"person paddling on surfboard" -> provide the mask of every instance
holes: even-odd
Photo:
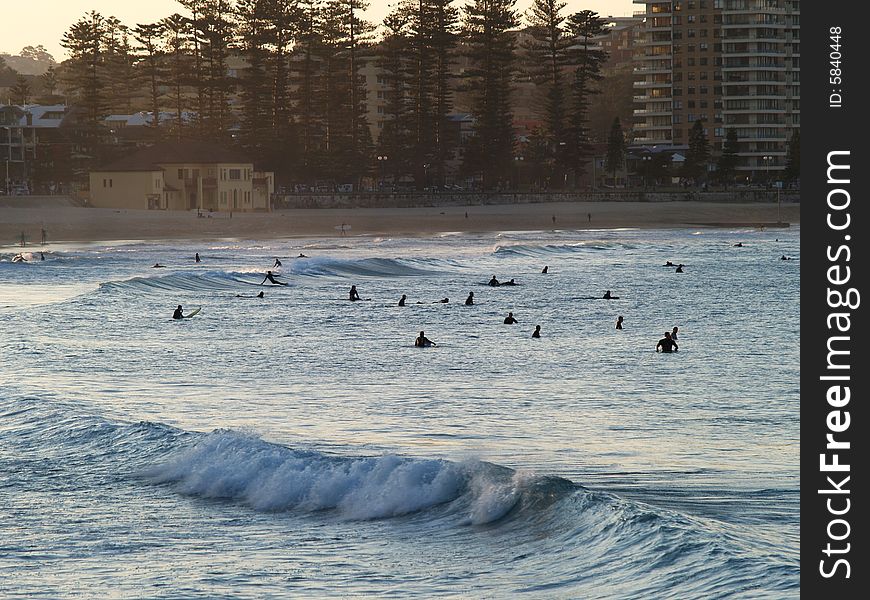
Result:
[[[361,300],[355,285],[352,285],[352,286],[349,292],[349,300],[352,301],[356,301]]]
[[[603,299],[619,299],[619,297],[613,296],[612,297],[611,292],[610,290],[606,290],[605,295],[604,293]]]
[[[281,282],[275,279],[273,275],[271,270],[269,270],[260,285],[263,285],[267,280],[274,284],[279,285],[285,285],[283,286],[289,285],[285,282]]]
[[[415,340],[415,347],[420,347],[437,346],[437,344],[429,339],[425,336],[424,331],[420,331],[419,336]]]
[[[184,318],[183,312],[182,305],[178,305],[173,314],[173,319],[180,319]]]

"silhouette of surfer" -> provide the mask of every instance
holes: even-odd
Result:
[[[676,268],[675,272],[678,273],[683,273],[683,264],[681,264]]]
[[[494,274],[488,284],[490,286],[495,287],[501,285]]]
[[[449,298],[446,297],[438,301],[432,302],[435,303],[449,303]]]
[[[437,344],[429,339],[425,336],[424,331],[420,331],[419,336],[415,340],[415,347],[420,347],[437,346]]]
[[[618,299],[620,298],[616,296],[612,296],[611,292],[610,290],[606,290],[604,294],[603,299]]]
[[[355,285],[352,285],[352,286],[349,292],[349,300],[352,301],[356,301],[361,300]]]
[[[178,305],[173,314],[172,318],[175,319],[179,319],[183,318],[183,312],[182,305]]]
[[[664,334],[665,337],[658,341],[656,348],[657,353],[661,347],[661,352],[669,353],[674,351],[678,351],[678,346],[676,342],[671,338],[671,333],[666,331]]]
[[[265,292],[261,291],[257,295],[253,296],[249,296],[238,294],[237,293],[236,297],[241,298],[262,298],[264,297],[264,293]]]
[[[540,333],[541,327],[540,325],[536,325],[535,331],[533,332],[531,337],[534,338],[539,338],[541,337]]]
[[[518,285],[515,281],[514,279],[511,279],[507,282],[502,283],[499,285],[513,286]]]
[[[195,253],[195,263],[200,263],[201,261],[200,257],[198,253],[199,252]]]
[[[541,272],[543,274],[547,274],[548,272],[548,266],[545,266]]]
[[[671,339],[674,341],[676,341],[678,336],[678,328],[679,327],[675,326],[672,331],[671,334]]]
[[[273,268],[280,267],[282,266],[282,264],[278,257],[275,258],[275,264],[274,262]]]
[[[260,285],[263,285],[267,280],[274,284],[278,285],[282,285],[284,286],[289,285],[285,282],[282,282],[275,279],[273,274],[271,270],[267,271],[264,279]]]
[[[669,259],[665,264],[664,266],[672,267],[675,266]]]
[[[513,317],[513,313],[509,312],[507,317],[505,317],[504,322],[504,324],[514,324],[519,322]]]
[[[623,329],[623,316],[618,316],[618,318],[616,322],[616,329],[621,330]]]
[[[398,306],[405,306],[406,296],[407,295],[403,294],[400,299],[398,303]]]
[[[473,305],[474,303],[473,296],[474,296],[473,292],[470,292],[468,297],[465,302],[465,305]]]
[[[165,266],[158,263],[156,263],[151,267],[154,268],[164,268]]]

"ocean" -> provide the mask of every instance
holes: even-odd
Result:
[[[0,596],[6,598],[225,598],[436,597],[475,598],[799,598],[799,335],[800,227],[784,229],[639,229],[447,234],[429,238],[345,237],[326,239],[123,242],[0,249]],[[679,352],[656,353],[656,342],[677,325]],[[171,319],[178,304],[201,312],[191,319]],[[422,329],[437,346],[416,349],[413,341]],[[269,268],[288,286],[260,285]],[[348,302],[349,286],[356,285],[363,301]],[[492,275],[517,286],[487,286]],[[22,249],[28,262],[11,262]],[[519,323],[503,324],[509,311]]]

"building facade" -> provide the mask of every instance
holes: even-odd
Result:
[[[800,126],[800,0],[633,0],[645,8],[636,14],[646,19],[635,57],[635,145],[682,145],[688,143],[689,133],[696,120],[701,120],[714,154],[721,151],[728,130],[733,129],[738,139],[739,176],[748,180],[769,180],[779,178],[784,168],[788,142]]]
[[[89,203],[96,207],[161,210],[196,210],[226,212],[267,211],[271,209],[271,198],[274,191],[274,178],[272,173],[255,171],[253,163],[235,152],[216,148],[211,144],[190,141],[160,143],[103,166],[90,172],[90,186]]]

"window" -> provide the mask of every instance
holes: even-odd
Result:
[[[691,44],[687,46],[687,51],[690,52],[695,52],[695,45],[693,44]]]
[[[708,73],[705,71],[700,73],[700,80],[707,80],[708,78]]]
[[[687,32],[687,37],[690,38],[694,38],[696,35],[696,30],[692,29],[688,29]]]
[[[725,133],[724,132],[724,128],[715,128],[714,131],[714,135],[717,137],[724,137]]]
[[[232,180],[240,180],[241,178],[241,169],[229,169],[229,179]]]
[[[708,30],[706,29],[701,29],[700,32],[700,37],[704,37],[704,38],[708,37]]]
[[[709,89],[708,86],[706,86],[702,85],[701,87],[700,85],[700,92],[701,94],[705,94],[709,93]]]
[[[701,100],[700,103],[700,108],[708,108],[708,101],[706,100]]]
[[[687,22],[690,23],[694,23],[696,22],[696,18],[695,15],[688,15],[687,18]]]
[[[112,188],[113,186],[113,181],[110,177],[109,182],[109,188]]]
[[[701,57],[699,60],[699,65],[702,66],[707,66],[708,64],[708,58],[706,57]]]
[[[680,124],[682,121],[682,114],[676,114],[674,115],[673,116],[673,123],[676,124]]]
[[[695,75],[696,75],[694,71],[691,71],[687,73],[687,79],[691,81],[695,80]]]
[[[706,43],[701,43],[700,46],[700,51],[707,51],[708,49],[708,44]]]
[[[177,172],[177,177],[180,181],[181,180],[184,178],[184,169],[178,169]]]
[[[682,108],[682,102],[681,100],[677,100],[673,102],[673,108],[677,110],[681,110]]]
[[[690,95],[694,95],[696,91],[696,89],[694,86],[690,86],[689,88],[688,86],[687,94]]]
[[[689,109],[695,108],[695,101],[693,100],[688,100],[687,103],[687,108],[691,108]]]
[[[107,186],[107,180],[105,179],[103,179],[103,187],[106,188]]]
[[[687,66],[691,67],[694,66],[695,66],[695,58],[693,57],[689,57],[687,60]]]

